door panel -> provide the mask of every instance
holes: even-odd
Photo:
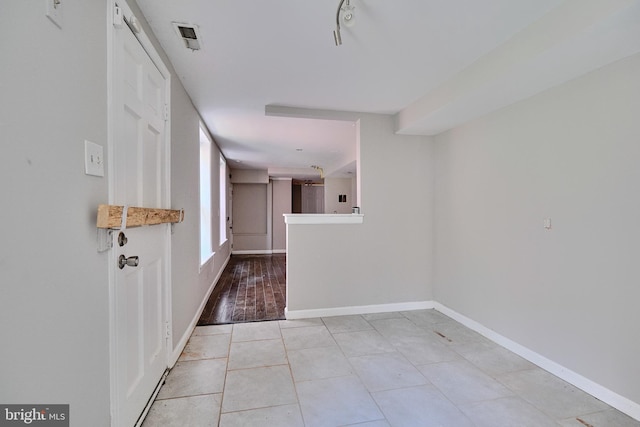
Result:
[[[147,127],[145,137],[142,148],[142,191],[143,189],[141,204],[146,207],[150,207],[154,206],[158,207],[162,205],[162,187],[156,184],[161,180],[162,165],[161,167],[163,149],[162,151],[161,135],[156,128]]]

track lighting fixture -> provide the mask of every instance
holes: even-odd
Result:
[[[346,0],[346,4],[341,8],[342,10],[342,21],[346,28],[347,27],[351,27],[355,25],[355,16],[354,11],[355,7],[351,5],[350,4],[350,0]]]
[[[320,174],[321,179],[324,179],[324,172],[323,168],[317,165],[311,165],[311,169],[312,168],[319,172]]]
[[[341,0],[338,6],[336,14],[336,28],[333,33],[334,33],[334,39],[336,46],[340,46],[342,43],[340,30],[341,28],[341,22],[346,27],[352,27],[355,23],[355,16],[354,11],[355,7],[350,4],[350,0]]]

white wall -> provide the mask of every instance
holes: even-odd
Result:
[[[360,167],[363,224],[345,225],[288,225],[288,294],[287,307],[289,311],[425,301],[432,301],[433,199],[433,146],[428,137],[394,135],[392,116],[366,114],[360,118]]]
[[[640,196],[640,157],[640,56],[636,55],[534,97],[436,137],[436,269],[434,295],[437,301],[508,338],[633,401],[640,402],[637,360],[640,353],[640,285]],[[544,217],[552,218],[552,230],[543,229]]]
[[[4,0],[0,6],[0,168],[1,232],[0,269],[0,403],[70,403],[72,425],[109,426],[108,266],[106,253],[97,253],[95,220],[98,204],[107,202],[107,179],[84,175],[84,139],[90,140],[107,148],[106,2],[63,2],[64,18],[61,30],[45,17],[42,1]]]

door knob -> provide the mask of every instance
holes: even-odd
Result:
[[[137,267],[139,263],[139,257],[137,256],[125,257],[124,255],[120,255],[119,259],[118,260],[118,265],[120,269],[122,269],[126,266],[135,267]]]

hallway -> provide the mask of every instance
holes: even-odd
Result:
[[[282,254],[274,255],[232,255],[208,301],[198,322],[198,326],[271,320],[283,320],[286,301],[286,255]]]

